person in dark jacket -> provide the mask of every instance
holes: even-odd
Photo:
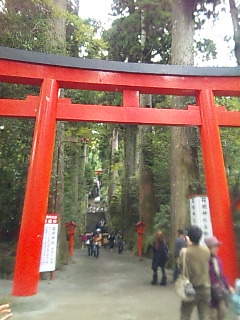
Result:
[[[152,261],[153,279],[151,283],[154,285],[157,284],[158,280],[158,272],[157,274],[158,267],[160,267],[162,272],[162,278],[160,283],[161,285],[165,285],[167,284],[167,280],[165,266],[167,261],[169,257],[169,250],[163,235],[162,231],[158,230],[156,233],[155,238],[153,245],[153,257]]]
[[[114,232],[111,232],[111,233],[108,237],[109,244],[111,251],[113,250],[115,241],[115,237]]]
[[[118,234],[117,235],[118,252],[120,254],[123,252],[124,246],[123,234],[121,230],[120,230]]]
[[[180,253],[182,249],[187,247],[187,241],[183,230],[182,229],[178,229],[178,235],[175,242],[175,265],[173,275],[173,281],[175,282],[177,279],[179,275],[180,270],[179,269],[179,261]]]
[[[213,286],[220,286],[227,292],[233,293],[234,291],[232,287],[230,287],[227,279],[224,274],[221,261],[217,255],[219,247],[222,243],[218,241],[218,239],[214,236],[209,237],[205,238],[205,242],[210,250],[211,256],[209,262],[209,272],[212,290],[211,305],[211,320],[223,320],[225,317],[227,309],[226,300],[226,296],[223,296],[218,302],[214,297]]]

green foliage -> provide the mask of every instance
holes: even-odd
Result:
[[[121,211],[121,195],[122,193],[121,186],[118,186],[117,190],[114,196],[114,197],[111,198],[111,200],[109,204],[108,211],[113,213],[111,219],[111,224],[113,228],[113,230],[121,230],[123,225],[123,219]]]
[[[113,7],[113,13],[120,17],[114,21],[110,29],[103,33],[103,38],[108,44],[108,59],[113,60],[136,62],[144,61],[147,62],[157,61],[161,63],[168,63],[170,56],[171,37],[170,33],[171,27],[170,1],[166,0],[162,1],[154,0],[139,0],[138,2],[132,1],[123,1],[115,0]],[[144,32],[146,32],[146,40],[144,46],[142,46],[141,39],[141,29],[144,28]],[[143,24],[143,18],[144,20],[144,27]]]
[[[20,1],[11,0],[6,2],[5,7],[2,0],[1,2],[3,9],[0,13],[0,29],[1,27],[0,39],[1,45],[5,45],[11,47],[28,50],[34,50],[42,52],[50,51],[49,32],[48,14],[45,7],[40,4],[32,0],[28,0]]]
[[[197,54],[201,53],[203,56],[203,60],[206,61],[213,59],[216,59],[217,56],[216,45],[213,40],[209,39],[202,39],[204,40],[195,42],[196,51],[196,55]]]
[[[230,192],[231,198],[234,199],[238,198],[240,193],[240,172],[238,160],[240,156],[240,145],[239,132],[239,128],[230,128],[224,127],[220,129],[222,145],[226,170],[227,176]],[[224,106],[229,110],[235,110],[239,111],[240,109],[239,98],[227,97],[220,97],[222,98],[217,98],[216,103]]]
[[[166,205],[161,204],[163,205],[160,205],[160,211],[155,214],[154,221],[154,231],[160,230],[165,234],[163,235],[168,235],[170,228],[170,206],[165,204]]]
[[[19,225],[22,207],[24,191],[25,189],[31,145],[31,141],[33,132],[33,122],[28,120],[3,119],[5,120],[1,120],[0,127],[0,173],[1,177],[0,184],[0,229],[4,230],[8,232],[18,229]],[[17,235],[15,233],[11,236]]]
[[[27,176],[28,167],[31,147],[33,132],[34,121],[25,119],[24,120],[16,119],[1,119],[0,124],[0,173],[1,177],[0,182],[0,231],[1,229],[3,239],[16,238],[18,232],[20,221]],[[0,84],[0,96],[3,98],[15,98],[19,99],[26,98],[27,94],[37,94],[39,90],[34,87],[19,85]]]
[[[156,127],[152,130],[148,132],[148,142],[144,146],[145,159],[152,173],[154,184],[155,196],[159,207],[162,204],[169,204],[170,198],[170,174],[169,170],[170,148],[170,128],[166,127]]]

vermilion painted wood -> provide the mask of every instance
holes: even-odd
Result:
[[[36,117],[39,106],[39,104],[40,98],[35,96],[27,96],[27,99],[25,100],[4,99],[0,99],[0,117],[19,117],[30,118],[34,118]]]
[[[59,82],[59,87],[87,90],[120,91],[127,90],[138,91],[142,93],[194,96],[202,89],[211,88],[216,96],[240,96],[240,82],[238,77],[192,77],[149,75],[144,74],[122,73],[87,70],[81,70],[73,68],[59,67],[32,64],[20,62],[16,62],[0,59],[0,81],[5,82],[18,83],[34,85],[41,85],[43,79],[48,78],[53,78]]]
[[[125,105],[129,105],[129,107],[113,106],[88,105],[78,104],[71,104],[70,99],[59,99],[56,117],[58,121],[61,120],[91,122],[116,123],[136,124],[169,125],[200,125],[200,117],[198,108],[187,110],[157,109],[151,109],[150,114],[148,108],[139,108],[137,105],[137,101],[136,96],[131,97],[128,104],[125,101]],[[37,106],[39,102],[39,97],[34,97],[28,97],[26,101],[22,100],[16,100],[0,99],[0,117],[28,117],[32,118],[36,116]]]
[[[123,107],[139,107],[139,93],[138,91],[124,90],[123,93]]]
[[[223,249],[227,247],[227,253],[221,253],[226,273],[231,280],[237,277],[237,263],[232,220],[230,212],[230,204],[218,125],[240,127],[240,112],[227,111],[223,108],[214,106],[213,95],[240,96],[240,84],[239,77],[174,76],[106,71],[97,71],[75,68],[60,67],[0,59],[0,81],[5,82],[42,86],[41,97],[28,97],[25,101],[0,99],[0,116],[36,118],[35,130],[21,227],[14,278],[13,294],[21,296],[33,294],[37,292],[40,258],[44,221],[47,206],[56,124],[56,120],[118,123],[135,124],[168,125],[191,125],[200,127],[207,186],[214,232],[224,243]],[[72,104],[70,99],[57,99],[58,87],[86,90],[123,91],[123,106],[105,106],[77,104]],[[139,93],[198,96],[198,106],[190,106],[185,110],[139,108]],[[231,265],[227,261],[231,261]]]
[[[36,119],[29,169],[22,218],[16,258],[12,295],[17,296],[27,296],[35,294],[38,288],[40,259],[41,253],[44,225],[47,208],[53,156],[55,139],[56,125],[56,115],[58,92],[57,82],[52,79],[46,79],[43,83],[41,90],[39,109]]]
[[[211,217],[214,235],[223,242],[220,252],[224,267],[225,272],[233,285],[238,273],[238,266],[236,242],[234,235],[233,222],[232,218],[228,186],[226,176],[223,156],[217,116],[213,93],[210,89],[200,91],[198,98],[198,104],[200,108],[202,123],[200,130],[203,157],[206,181],[207,192],[209,199]]]
[[[150,109],[140,108],[136,110],[128,110],[132,107],[139,107],[137,97],[133,95],[129,101],[130,102],[123,102],[130,107],[111,106],[72,104],[71,103],[70,99],[59,99],[56,118],[57,120],[91,122],[114,123],[139,124],[160,125],[166,125],[170,126],[177,125],[188,125],[197,126],[201,125],[201,120],[198,106],[190,106],[185,110],[161,109]],[[0,99],[0,117],[15,117],[32,118],[36,117],[37,112],[40,99],[36,96],[27,96],[27,100],[18,100]],[[228,111],[224,106],[216,106],[217,117],[219,126],[240,127],[240,112],[236,111]]]
[[[200,125],[200,118],[199,111],[187,110],[156,109],[151,109],[151,113],[149,111],[150,109],[145,108],[125,107],[108,106],[88,105],[83,105],[63,103],[59,102],[57,116],[58,120],[63,120],[67,118],[72,121],[76,120],[90,122],[98,122],[121,123],[132,124],[173,125]]]

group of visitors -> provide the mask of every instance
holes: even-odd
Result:
[[[178,236],[175,243],[175,263],[173,275],[173,280],[176,281],[184,269],[185,275],[189,280],[192,285],[194,292],[194,298],[190,301],[182,301],[181,306],[181,316],[180,320],[190,320],[195,306],[197,307],[199,320],[224,320],[227,309],[227,298],[229,295],[235,308],[235,313],[240,316],[240,281],[237,281],[235,290],[230,286],[226,277],[225,277],[221,262],[218,256],[218,252],[219,248],[222,243],[214,236],[205,238],[205,245],[200,245],[200,240],[202,236],[202,230],[197,226],[191,226],[188,231],[186,236],[181,228],[178,231]],[[169,250],[167,244],[161,231],[157,231],[153,246],[153,257],[152,261],[153,277],[152,284],[155,285],[158,281],[157,269],[160,267],[162,272],[161,285],[166,285],[167,281],[165,267],[169,257]],[[183,263],[186,266],[183,268]]]
[[[90,233],[91,234],[86,234],[87,236],[86,240],[84,244],[87,245],[88,251],[88,256],[93,256],[96,258],[100,257],[99,256],[100,249],[102,242],[102,238],[101,229],[99,228],[98,227],[95,231]]]
[[[111,232],[109,236],[108,235],[108,240],[109,246],[111,250],[112,252],[115,245],[116,243],[117,245],[118,253],[121,254],[124,248],[124,243],[123,234],[121,230],[120,229],[118,233],[116,236],[114,232]]]
[[[118,254],[122,253],[124,246],[123,234],[121,230],[120,230],[116,236],[114,232],[112,232],[107,236],[103,237],[101,228],[97,228],[94,232],[89,233],[84,233],[81,238],[82,242],[82,250],[86,244],[88,251],[88,256],[93,256],[96,258],[100,257],[99,256],[100,248],[103,243],[104,248],[106,248],[108,244],[112,252],[115,245],[116,244],[117,244]]]

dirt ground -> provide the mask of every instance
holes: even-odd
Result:
[[[101,248],[99,260],[88,256],[86,250],[76,250],[73,262],[66,266],[65,270],[56,272],[55,280],[49,280],[41,281],[39,287],[39,293],[31,297],[20,297],[18,298],[10,296],[12,282],[9,280],[0,280],[0,296],[3,301],[9,300],[14,313],[13,320],[26,320],[30,319],[39,320],[69,320],[92,319],[104,320],[179,320],[179,315],[180,301],[174,292],[172,280],[171,271],[168,272],[168,285],[164,287],[159,285],[153,286],[150,283],[152,274],[151,269],[151,262],[148,258],[141,261],[130,253],[125,250],[120,256],[115,250],[112,252],[108,249]],[[236,320],[235,316],[229,313],[226,320]],[[197,320],[196,315],[193,315],[192,320]]]

